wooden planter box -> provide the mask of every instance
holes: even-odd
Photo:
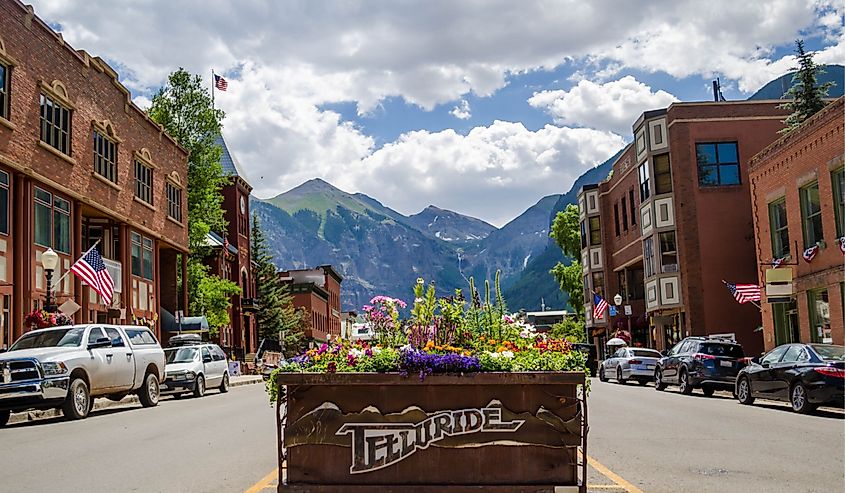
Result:
[[[580,396],[577,387],[586,381],[583,372],[525,372],[521,373],[482,373],[463,375],[430,375],[422,382],[417,375],[362,373],[294,373],[278,375],[281,397],[277,405],[279,446],[280,492],[416,492],[465,491],[506,492],[586,492],[586,461],[579,459],[578,448],[586,455],[587,415],[586,399]]]

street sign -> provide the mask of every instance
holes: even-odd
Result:
[[[625,305],[624,308],[624,314],[627,316],[631,316],[632,314],[632,306],[630,305]]]
[[[610,316],[617,316],[617,310],[616,306],[611,305],[609,308]]]

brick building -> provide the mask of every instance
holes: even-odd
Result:
[[[763,293],[763,331],[766,350],[785,343],[802,342],[845,344],[845,330],[843,326],[843,298],[845,294],[845,259],[843,243],[845,235],[845,121],[845,99],[839,98],[794,130],[786,134],[753,157],[750,164],[751,193],[760,282],[766,286],[767,274],[773,283],[770,294]],[[778,294],[776,283],[783,274],[792,279],[792,288]],[[771,264],[777,259],[785,259],[775,270]],[[808,262],[803,256],[807,252]]]
[[[132,103],[129,91],[119,82],[117,73],[102,59],[71,47],[27,6],[16,0],[0,0],[0,323],[0,346],[10,343],[24,331],[24,315],[43,304],[46,293],[46,278],[40,256],[50,247],[59,255],[54,294],[59,305],[70,299],[81,307],[73,315],[76,322],[147,323],[160,335],[160,312],[173,312],[186,306],[188,293],[177,285],[177,272],[186,273],[185,255],[187,251],[186,200],[187,152]],[[65,275],[74,261],[96,244],[115,282],[115,297],[109,306],[74,275]]]
[[[279,272],[280,278],[290,286],[294,306],[298,308],[304,308],[310,315],[309,321],[310,327],[306,329],[305,337],[312,341],[321,342],[341,336],[340,289],[343,278],[329,265],[324,265],[314,269],[294,270]]]
[[[224,187],[222,191],[227,231],[220,233],[209,233],[208,243],[212,248],[212,255],[206,261],[214,274],[238,284],[242,293],[231,298],[232,305],[229,311],[230,324],[220,329],[217,341],[220,345],[241,359],[257,350],[258,341],[257,328],[252,316],[253,298],[255,290],[251,258],[249,198],[252,188],[247,181],[238,161],[229,148],[223,136],[219,136],[215,143],[222,148],[221,163],[224,172],[230,179],[230,183]]]
[[[675,103],[665,109],[644,112],[633,125],[634,141],[613,164],[613,174],[600,184],[582,187],[579,197],[587,322],[596,343],[603,346],[608,336],[631,323],[632,341],[660,349],[667,349],[684,337],[692,335],[733,334],[750,354],[763,350],[762,338],[757,330],[761,322],[759,309],[750,304],[738,305],[722,282],[756,282],[757,268],[751,217],[748,160],[777,138],[785,115],[778,101],[737,101],[729,102]],[[596,291],[612,304],[616,294],[623,295],[623,305],[631,306],[631,316],[626,316],[621,306],[617,317],[592,320],[592,291]]]

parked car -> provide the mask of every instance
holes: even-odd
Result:
[[[174,395],[177,399],[189,391],[196,397],[202,397],[208,388],[217,388],[222,393],[228,392],[230,381],[227,358],[222,349],[215,344],[202,343],[191,345],[185,345],[165,349],[166,363],[166,377],[162,385],[162,393]]]
[[[745,364],[743,349],[741,345],[732,340],[719,338],[687,337],[677,344],[658,361],[654,373],[655,388],[660,392],[670,384],[677,385],[682,394],[691,394],[695,388],[701,388],[705,396],[712,396],[716,389],[728,389],[733,390],[738,372]]]
[[[94,398],[102,396],[117,401],[129,394],[137,394],[142,405],[147,408],[158,404],[160,389],[159,383],[164,374],[165,360],[163,351],[152,332],[147,327],[106,325],[97,324],[56,327],[30,331],[17,340],[8,350],[0,355],[0,426],[7,424],[11,412],[35,409],[61,409],[67,419],[84,419],[93,408]]]
[[[653,380],[657,361],[663,356],[655,349],[623,347],[618,350],[601,364],[599,371],[599,379],[604,382],[613,377],[619,384],[624,384],[629,380],[634,380],[643,385]]]
[[[736,381],[736,397],[742,404],[752,404],[756,398],[762,398],[789,402],[796,413],[810,413],[820,405],[845,405],[845,346],[821,344],[786,344],[777,347],[759,358],[753,358],[748,366],[739,371]]]
[[[582,352],[586,357],[586,365],[590,372],[591,376],[597,376],[597,367],[598,367],[596,346],[592,344],[584,343],[573,343],[573,348],[578,350]]]

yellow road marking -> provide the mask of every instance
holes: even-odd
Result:
[[[588,490],[593,489],[624,489],[624,486],[618,485],[619,484],[607,485],[603,484],[599,485],[593,484],[588,484]]]
[[[278,478],[279,469],[277,467],[276,469],[248,489],[245,493],[259,493],[268,488],[271,487],[271,483]]]
[[[591,466],[604,476],[608,478],[621,488],[625,490],[628,493],[644,493],[639,488],[622,478],[588,455],[587,457],[588,463]],[[599,485],[595,485],[593,486],[588,486],[588,488],[594,488]]]

